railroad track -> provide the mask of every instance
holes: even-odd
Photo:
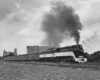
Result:
[[[96,63],[87,63],[89,62],[80,64],[78,63],[62,63],[48,62],[38,62],[30,61],[32,62],[28,61],[27,62],[25,61],[5,61],[8,62],[13,63],[18,62],[16,63],[24,64],[37,65],[42,65],[46,66],[44,65],[49,66],[60,67],[64,67],[68,68],[66,67],[74,68],[87,69],[89,69],[100,70],[100,63],[94,62]]]

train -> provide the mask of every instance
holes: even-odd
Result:
[[[87,61],[87,59],[83,49],[82,45],[74,45],[70,46],[57,48],[53,48],[46,50],[48,51],[43,52],[39,55],[40,61],[50,61],[63,62],[74,62],[83,63]]]
[[[54,48],[49,48],[48,50],[41,52],[33,53],[29,54],[19,55],[16,56],[12,55],[5,56],[1,59],[3,60],[6,61],[38,61],[42,62],[40,61],[45,62],[73,62],[82,63],[87,62],[87,59],[84,52],[82,45],[73,45],[71,46],[62,47]]]

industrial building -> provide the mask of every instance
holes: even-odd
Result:
[[[17,54],[17,48],[15,48],[13,52],[11,51],[6,51],[4,48],[3,55],[4,56],[12,55],[16,56]]]
[[[52,46],[41,46],[35,45],[37,46],[27,46],[27,54],[36,53],[42,52],[48,50],[50,48],[55,48]]]

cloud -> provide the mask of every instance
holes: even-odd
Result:
[[[4,11],[2,12],[6,13],[4,15],[1,11],[1,14],[2,18],[0,22],[0,50],[1,56],[4,48],[5,49],[9,51],[9,50],[13,50],[15,47],[18,48],[18,54],[22,54],[26,53],[26,49],[27,45],[35,45],[40,44],[41,40],[42,40],[44,35],[45,35],[44,33],[40,31],[40,29],[42,17],[43,12],[47,11],[49,9],[49,5],[45,5],[39,4],[38,6],[37,0],[36,1],[30,0],[31,1],[27,0],[22,0],[14,1],[16,0],[12,0],[10,1],[12,2],[8,2],[9,1],[7,0],[6,1],[6,4],[5,1],[2,1],[3,5],[5,2],[6,6],[6,7],[3,6]],[[36,8],[36,6],[34,7],[35,2],[37,6]],[[6,9],[8,9],[9,7],[9,11],[6,11]],[[46,1],[47,3],[50,1]],[[9,3],[7,5],[7,2]],[[1,6],[0,9],[1,10]],[[0,1],[1,3],[1,0]],[[43,7],[40,7],[41,6]]]
[[[94,0],[91,0],[87,1],[81,2],[81,6],[79,10],[78,9],[78,13],[79,13],[83,23],[87,26],[94,25],[92,24],[99,23],[100,21],[100,13],[99,9],[100,5],[100,1],[98,0],[99,1]]]
[[[91,54],[92,53],[96,51],[100,51],[100,45],[97,44],[100,44],[100,40],[99,42],[100,38],[100,34],[97,30],[96,32],[94,32],[92,36],[88,38],[84,41],[82,41],[82,45],[84,46],[85,51],[86,51]]]
[[[99,33],[100,29],[100,26],[99,28],[100,24],[100,9],[99,11],[100,4],[100,0],[90,0],[86,1],[82,2],[84,3],[80,3],[82,4],[80,8],[77,12],[79,13],[81,20],[84,26],[84,29],[81,33],[81,38],[82,36],[81,41],[83,41],[83,43],[82,43],[84,47],[84,48],[87,52],[92,53],[95,51],[100,50],[100,46],[98,44],[100,43],[99,38],[100,40],[100,31]],[[97,32],[96,34],[94,33]],[[94,46],[95,44],[95,48]]]
[[[0,45],[0,50],[1,56],[4,48],[8,50],[13,50],[16,46],[18,49],[18,54],[21,54],[26,53],[26,46],[29,45],[35,45],[40,44],[44,37],[45,37],[45,33],[40,30],[41,24],[42,18],[43,20],[42,16],[44,12],[49,11],[50,7],[50,2],[53,0],[0,0]],[[88,46],[92,46],[97,45],[100,43],[99,39],[100,35],[99,37],[100,34],[97,34],[97,35],[93,40],[91,44],[91,41],[87,43],[87,39],[91,39],[95,32],[97,32],[99,33],[100,27],[99,29],[100,23],[100,11],[99,9],[100,5],[100,1],[98,0],[76,0],[61,0],[63,1],[67,2],[65,3],[72,6],[78,14],[83,25],[84,25],[84,29],[80,32],[81,34],[81,42],[86,50],[87,48],[88,50],[86,51],[91,52],[91,50],[93,51],[92,52],[96,50],[92,50],[93,48],[94,47],[88,48]],[[67,45],[71,45],[67,43],[69,43],[74,44],[74,40],[64,40],[61,45],[63,46]],[[100,47],[98,46],[97,47],[98,50]],[[85,43],[84,45],[82,42],[86,42]],[[98,42],[98,43],[95,42],[99,41]]]
[[[81,41],[80,43],[83,45],[84,49],[90,53],[91,53],[97,50],[100,50],[100,46],[98,44],[100,43],[99,38],[100,38],[100,34],[99,30],[100,32],[100,26],[99,28],[100,24],[100,9],[99,11],[100,4],[100,0],[80,0],[74,1],[76,0],[69,0],[71,1],[67,0],[61,0],[63,1],[67,2],[65,3],[73,7],[78,15],[79,15],[81,21],[84,27],[82,31],[80,32],[81,34],[81,39],[80,37]],[[68,43],[74,44],[74,43],[71,39],[70,41],[64,40],[63,44],[61,44],[62,46],[66,45],[70,45]],[[97,32],[98,32],[96,37],[94,38],[90,38],[92,37],[96,35],[94,35],[96,31]],[[92,39],[89,43],[89,40],[87,43],[87,39],[90,39],[88,40]],[[95,44],[95,49],[94,47]],[[86,43],[83,43],[84,42]]]
[[[19,7],[18,8],[19,5],[24,8],[28,9],[33,8],[31,9],[36,8],[42,7],[49,4],[50,4],[51,0],[0,0],[0,20],[4,19],[7,15],[13,13],[13,12],[17,12],[17,11]],[[16,6],[16,4],[17,4],[17,5]]]
[[[93,24],[98,23],[100,22],[100,9],[99,11],[100,4],[100,0],[76,0],[78,1],[72,0],[61,0],[66,2],[66,4],[71,6],[75,9],[76,13],[78,13],[80,17],[82,22],[85,26],[89,26]]]
[[[7,0],[0,0],[0,20],[4,19],[6,16],[7,15],[17,10],[17,8],[14,4],[15,0],[9,0],[11,1]]]

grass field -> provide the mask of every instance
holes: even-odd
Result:
[[[96,69],[89,68],[91,69],[87,68],[83,68],[82,66],[84,65],[85,64],[82,64],[80,65],[81,67],[80,66],[79,68],[79,64],[76,64],[65,67],[55,66],[44,65],[30,64],[19,63],[15,62],[17,63],[0,62],[0,80],[100,80],[100,71],[98,67],[97,71]],[[77,66],[73,68],[73,67],[70,66],[75,66],[75,65]],[[99,65],[95,65],[97,66],[99,67]],[[88,65],[92,66],[91,64]],[[68,63],[67,65],[69,65]]]

